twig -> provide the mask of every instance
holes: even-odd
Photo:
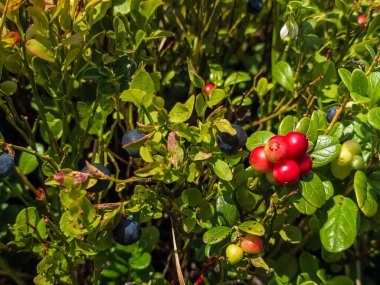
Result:
[[[323,134],[328,135],[330,131],[331,131],[335,124],[337,122],[340,115],[343,111],[345,107],[345,105],[349,102],[350,98],[350,95],[348,95],[348,96],[345,100],[340,106],[337,110],[333,118],[328,127]]]
[[[182,271],[180,264],[180,261],[178,253],[176,240],[174,228],[173,223],[172,221],[172,232],[173,246],[173,250],[175,259],[176,269],[178,277],[178,278],[180,285],[185,285],[185,283]]]

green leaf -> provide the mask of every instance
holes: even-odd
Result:
[[[30,174],[32,172],[37,168],[39,164],[38,160],[35,155],[24,152],[22,152],[19,158],[18,165],[18,167],[23,174],[26,175]],[[37,146],[37,150],[39,153],[43,153],[44,152],[44,148],[43,145],[38,143]],[[31,149],[29,146],[28,149]]]
[[[371,102],[372,100],[370,98],[363,96],[358,93],[354,92],[351,92],[350,95],[353,100],[354,101],[361,104],[366,104]]]
[[[123,91],[123,92],[120,96],[120,100],[133,103],[138,107],[142,105],[147,106],[149,106],[152,102],[152,94],[149,94],[145,91],[138,89],[130,89]]]
[[[356,171],[354,178],[354,188],[356,196],[358,206],[365,216],[369,218],[373,217],[377,212],[378,208],[378,204],[377,199],[376,190],[372,188],[370,184],[367,183],[367,177],[363,171]]]
[[[150,265],[151,261],[152,258],[150,253],[146,252],[143,252],[141,255],[133,256],[130,258],[129,258],[128,262],[131,267],[132,268],[138,270],[142,270],[146,268]]]
[[[214,165],[213,164],[213,169],[216,175],[220,178],[226,181],[231,181],[233,177],[232,171],[227,163],[219,159],[218,159]]]
[[[352,92],[351,75],[351,74],[347,69],[341,68],[339,69],[338,70],[339,76],[340,76],[344,84],[350,92],[351,90]]]
[[[347,276],[339,275],[333,277],[324,284],[329,285],[354,285],[354,281],[348,277]]]
[[[314,145],[316,141],[318,136],[318,126],[315,120],[311,120],[310,118],[306,117],[305,117],[301,119],[296,125],[295,131],[298,132],[305,134],[309,141],[311,141]]]
[[[181,198],[184,203],[190,205],[188,206],[194,207],[198,206],[203,200],[201,192],[196,188],[191,188],[184,190],[181,194]]]
[[[220,196],[219,196],[216,202],[216,209],[220,221],[223,225],[232,226],[234,225],[238,218],[238,211],[234,201],[230,197],[225,194]]]
[[[17,92],[17,83],[13,81],[5,81],[0,83],[0,92],[6,94],[4,95],[10,96]]]
[[[300,229],[298,227],[290,225],[285,225],[280,231],[279,233],[282,239],[287,242],[294,244],[301,242],[302,238],[302,233]]]
[[[313,171],[306,176],[302,177],[300,181],[300,191],[302,196],[313,206],[317,208],[320,208],[325,203],[326,199],[326,194],[324,190],[324,187],[321,180],[320,179]]]
[[[53,63],[55,60],[55,58],[53,52],[51,51],[41,43],[35,39],[29,39],[25,44],[25,46],[28,52],[29,52],[33,55],[46,61]]]
[[[306,251],[303,251],[300,256],[299,259],[300,267],[302,272],[306,272],[312,279],[317,280],[318,280],[318,276],[316,274],[319,269],[319,265],[318,258],[311,254]]]
[[[367,96],[368,85],[368,81],[366,76],[364,72],[363,71],[359,69],[355,69],[352,74],[351,78],[352,86],[352,91],[357,93],[363,96]]]
[[[359,213],[356,204],[351,199],[338,194],[332,199],[333,205],[327,212],[327,216],[325,222],[320,230],[320,236],[323,247],[330,252],[340,252],[349,248],[356,241],[357,229],[359,222]]]
[[[228,120],[224,119],[217,119],[219,120],[215,120],[214,123],[217,128],[220,132],[227,133],[232,136],[236,135],[236,130],[232,127],[230,122]]]
[[[144,70],[141,70],[136,73],[133,76],[130,86],[131,89],[138,89],[144,91],[148,94],[154,94],[155,92],[155,86],[154,82],[149,74],[149,73]]]
[[[149,19],[158,7],[164,4],[165,3],[161,0],[141,0],[139,6],[139,13],[145,17],[145,18]]]
[[[211,108],[212,107],[220,103],[224,99],[227,97],[227,96],[224,90],[216,88],[212,90],[210,94],[209,99],[207,102],[207,106]]]
[[[229,75],[226,79],[224,83],[225,88],[226,87],[232,85],[239,84],[237,83],[244,82],[252,80],[251,79],[250,75],[244,72],[238,71],[240,72],[235,72]]]
[[[259,97],[262,98],[273,88],[273,84],[271,83],[268,84],[267,78],[263,77],[261,78],[260,78],[258,82],[256,87],[256,91]]]
[[[380,130],[380,107],[377,107],[373,108],[369,111],[367,117],[368,115],[368,121],[372,126],[378,130]]]
[[[312,112],[311,120],[313,124],[317,127],[317,129],[323,132],[324,132],[327,127],[328,124],[326,115],[323,111],[319,110]]]
[[[231,232],[232,231],[231,228],[224,226],[216,226],[218,227],[214,227],[205,232],[203,236],[203,242],[207,244],[215,244],[220,242],[226,238]]]
[[[262,257],[258,257],[250,259],[253,266],[259,268],[263,268],[265,270],[270,270],[269,266],[267,264]]]
[[[290,91],[293,91],[294,87],[294,73],[292,69],[288,63],[284,61],[279,61],[281,62],[276,63],[272,69],[272,75],[275,81],[279,83],[281,86]]]
[[[262,146],[265,145],[268,140],[275,135],[271,132],[267,131],[258,131],[260,132],[256,132],[249,136],[247,140],[246,146],[249,151],[251,151],[258,146]]]
[[[299,120],[295,117],[290,115],[287,115],[281,122],[279,127],[278,134],[281,135],[285,135],[288,133],[293,131],[296,125]]]
[[[263,225],[258,222],[254,221],[247,221],[242,223],[237,227],[242,231],[251,234],[262,236],[265,234],[265,229]]]
[[[205,99],[204,100],[204,95],[200,94],[199,93],[196,97],[195,103],[195,107],[198,117],[202,117],[204,116],[207,109],[207,105]]]
[[[333,127],[329,133],[329,136],[335,137],[338,141],[342,136],[344,131],[344,125],[340,122],[336,122]]]
[[[204,80],[198,75],[194,67],[189,59],[187,59],[188,71],[190,80],[194,85],[195,87],[200,88],[204,88],[205,84]]]
[[[322,184],[323,182],[324,189],[326,196],[326,201],[330,199],[332,196],[333,198],[334,192],[334,187],[332,183],[330,182],[332,181],[323,181]]]
[[[314,148],[311,154],[311,156],[313,160],[313,168],[317,168],[326,165],[332,161],[340,154],[341,146],[338,140],[334,137],[323,135],[322,135],[318,137],[318,138]]]
[[[169,115],[169,120],[174,123],[179,123],[187,121],[190,117],[193,111],[194,106],[195,96],[191,96],[184,104],[179,102],[177,103],[176,104],[170,112]]]

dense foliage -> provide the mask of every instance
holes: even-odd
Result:
[[[314,1],[262,0],[99,0],[95,1],[61,0],[2,0],[0,27],[0,284],[140,284],[320,284],[339,285],[380,283],[376,267],[379,263],[380,215],[378,208],[380,189],[379,151],[380,123],[380,2],[376,0],[318,0]]]

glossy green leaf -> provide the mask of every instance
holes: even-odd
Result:
[[[339,75],[342,80],[344,84],[350,92],[351,91],[352,91],[351,74],[347,69],[341,68],[338,70]]]
[[[210,93],[209,100],[206,102],[208,107],[210,107],[210,108],[222,102],[226,97],[227,96],[224,90],[223,89],[215,88]]]
[[[237,227],[242,231],[251,234],[262,236],[265,234],[265,229],[263,225],[256,221],[247,221],[242,223]]]
[[[250,75],[244,72],[238,71],[240,72],[235,72],[229,75],[226,79],[224,83],[225,88],[226,87],[228,86],[237,84],[241,82],[250,81],[251,79]]]
[[[143,252],[141,255],[133,256],[130,258],[129,258],[128,262],[131,267],[132,268],[138,270],[142,270],[146,268],[150,265],[151,261],[152,258],[150,253],[146,252]]]
[[[230,197],[225,194],[218,197],[216,203],[216,213],[217,211],[219,221],[224,225],[231,226],[233,226],[236,222],[238,218],[239,213],[234,201]]]
[[[279,135],[285,135],[288,133],[293,131],[296,125],[299,120],[295,117],[290,115],[288,115],[281,121],[278,132]]]
[[[339,140],[334,137],[330,136],[322,135],[318,137],[318,138],[314,148],[311,154],[311,156],[313,160],[313,168],[317,168],[325,165],[329,163],[335,159],[340,153],[341,147]]]
[[[226,181],[231,181],[233,177],[232,171],[231,170],[229,166],[225,161],[218,159],[213,166],[213,169],[216,175],[220,178]]]
[[[338,194],[337,196],[333,197],[333,205],[327,211],[327,216],[325,222],[320,230],[320,236],[323,247],[330,252],[339,252],[345,250],[351,246],[352,246],[356,238],[359,221],[359,213],[356,204],[351,199]]]
[[[228,227],[224,226],[216,226],[218,227],[214,227],[206,231],[203,236],[203,242],[207,244],[215,244],[220,242],[223,240],[231,233],[232,229]]]
[[[145,18],[149,19],[158,7],[164,4],[165,3],[161,0],[141,0],[139,4],[139,13],[145,17]]]
[[[353,280],[346,276],[340,275],[333,277],[324,284],[329,285],[353,285],[355,284]]]
[[[297,122],[295,129],[296,132],[300,132],[306,135],[307,139],[313,143],[314,145],[316,141],[318,136],[318,126],[315,120],[311,120],[311,119],[307,117],[303,117],[300,121]]]
[[[298,227],[290,225],[285,225],[280,231],[279,233],[282,239],[287,242],[294,244],[301,242],[302,238],[302,233]]]
[[[266,131],[258,131],[260,132],[256,132],[250,135],[247,140],[246,146],[249,151],[251,151],[258,146],[266,145],[264,144],[274,135],[272,132]]]
[[[275,81],[279,83],[281,86],[290,91],[294,90],[294,73],[291,67],[288,63],[284,61],[280,61],[275,64],[272,69],[272,75]]]
[[[380,130],[380,107],[374,107],[376,108],[372,108],[368,113],[368,121],[372,126],[378,130]]]
[[[367,96],[368,85],[368,81],[366,76],[364,72],[363,71],[359,69],[355,69],[352,74],[351,78],[352,86],[352,91],[357,93],[363,96]]]
[[[202,195],[200,191],[198,189],[194,188],[190,188],[185,190],[181,193],[181,198],[184,203],[190,205],[188,206],[194,207],[198,206],[202,201]]]
[[[303,251],[300,256],[299,259],[300,269],[304,272],[308,273],[309,276],[314,280],[318,280],[316,273],[319,269],[319,265],[318,258],[315,256],[306,251]]]
[[[325,203],[326,199],[326,194],[322,182],[318,176],[318,175],[313,172],[312,172],[305,176],[300,180],[300,191],[302,196],[313,206],[317,208],[319,208]]]
[[[251,262],[253,266],[259,268],[263,268],[264,270],[268,270],[270,269],[268,265],[264,260],[262,257],[258,257],[250,259]]]
[[[366,217],[370,218],[374,216],[377,212],[378,208],[378,203],[377,199],[376,190],[370,186],[367,182],[367,177],[363,171],[356,171],[354,178],[354,188],[356,196],[357,203],[359,208],[363,213]]]
[[[187,121],[190,117],[193,111],[195,99],[195,96],[191,96],[184,104],[179,102],[177,103],[176,104],[170,112],[169,115],[169,120],[174,123],[179,123]]]

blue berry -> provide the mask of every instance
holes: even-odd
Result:
[[[332,106],[327,112],[327,118],[328,122],[331,122],[336,113],[336,112],[339,107],[337,106]],[[342,114],[340,114],[338,118],[338,120],[339,122],[342,118]]]
[[[236,130],[236,135],[231,136],[230,134],[222,132],[218,132],[217,135],[218,146],[224,153],[231,154],[235,153],[241,148],[244,146],[247,140],[247,136],[246,132],[241,126],[233,124],[230,125]]]
[[[247,4],[247,9],[249,13],[257,14],[262,10],[263,6],[262,0],[249,0]]]
[[[0,156],[0,178],[2,178],[6,177],[10,175],[13,169],[15,164],[14,159],[10,154],[6,153],[2,153]]]
[[[141,131],[135,129],[133,130],[128,131],[123,135],[122,140],[122,145],[137,141],[145,137],[145,133]],[[133,157],[136,158],[140,157],[139,150],[139,149],[141,145],[137,143],[136,146],[129,146],[131,147],[127,149],[128,154]]]
[[[136,242],[140,239],[142,231],[140,224],[134,220],[132,216],[129,216],[125,218],[122,218],[118,225],[116,226],[112,232],[113,234],[114,240],[118,243],[124,245],[128,245],[132,244]]]
[[[105,180],[97,180],[96,184],[95,184],[91,187],[85,190],[89,191],[87,192],[97,193],[105,189],[109,186],[110,182],[111,181]],[[99,170],[105,174],[109,176],[111,174],[108,168],[101,164],[97,163],[93,163],[92,165]],[[86,166],[80,171],[84,173],[88,173],[90,172],[87,166]]]

